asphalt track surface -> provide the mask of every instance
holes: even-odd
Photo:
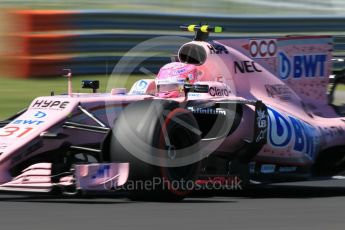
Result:
[[[69,198],[37,196],[0,194],[0,230],[23,230],[87,229],[95,229],[100,230],[115,229],[160,229],[164,230],[171,229],[234,229],[238,230],[247,229],[281,230],[308,229],[345,229],[345,180],[326,180],[324,181],[302,182],[279,184],[250,189],[246,191],[230,192],[218,192],[212,197],[192,197],[178,203],[133,202],[121,197],[109,197],[97,198],[93,197],[79,198]]]

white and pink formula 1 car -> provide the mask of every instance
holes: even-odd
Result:
[[[127,94],[124,89],[114,89],[109,93],[73,93],[70,86],[67,95],[44,96],[34,99],[26,110],[0,123],[0,190],[30,192],[60,192],[68,194],[77,194],[81,192],[108,192],[125,191],[132,199],[180,199],[186,196],[189,192],[215,181],[226,183],[230,180],[240,180],[243,185],[252,181],[267,182],[297,179],[307,179],[317,176],[332,176],[345,169],[345,119],[344,106],[332,104],[333,92],[328,93],[332,61],[332,36],[303,36],[260,38],[241,38],[206,42],[209,32],[221,32],[222,28],[203,25],[188,25],[181,28],[195,32],[195,40],[185,44],[178,50],[178,60],[162,67],[155,79],[143,79],[136,82]],[[84,81],[83,87],[97,89],[99,83],[95,81]],[[336,75],[332,89],[344,82],[344,76]]]

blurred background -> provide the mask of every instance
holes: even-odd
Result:
[[[288,1],[284,0],[176,0],[172,1],[162,0],[76,0],[72,1],[62,0],[0,0],[0,120],[26,107],[36,96],[49,95],[53,89],[56,93],[64,93],[66,89],[66,80],[61,77],[61,69],[66,68],[71,68],[73,72],[74,89],[82,91],[79,86],[82,79],[101,80],[101,91],[105,90],[109,77],[117,77],[121,80],[121,76],[111,73],[117,62],[132,48],[143,41],[165,35],[175,35],[192,38],[192,34],[179,31],[178,25],[202,22],[225,27],[226,32],[212,38],[251,36],[249,37],[304,34],[325,34],[334,35],[334,56],[340,58],[345,57],[345,1],[341,0],[292,0]],[[147,57],[141,65],[150,72],[156,73],[161,65],[169,62],[171,54],[175,52],[178,47],[167,44],[151,50],[147,50],[139,55]],[[129,78],[125,78],[122,84],[128,87],[143,74],[139,67],[128,70]],[[336,71],[342,67],[335,65],[334,70]]]
[[[3,7],[11,8],[32,9],[74,9],[78,10],[82,9],[101,10],[131,10],[146,11],[166,13],[173,13],[177,12],[184,13],[195,13],[199,14],[203,13],[222,14],[230,15],[228,14],[241,15],[247,14],[278,15],[306,15],[323,14],[327,15],[344,14],[345,1],[341,0],[330,0],[326,1],[322,0],[242,0],[217,0],[213,1],[205,0],[176,0],[172,1],[168,0],[101,0],[97,1],[91,0],[73,0],[69,1],[65,0],[2,0],[1,3]]]

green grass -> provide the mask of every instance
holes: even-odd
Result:
[[[345,84],[340,84],[342,85],[338,85],[336,89],[337,90],[341,91],[345,91]]]
[[[39,96],[49,96],[52,90],[56,94],[67,93],[67,79],[60,77],[61,78],[43,79],[20,79],[0,78],[0,120],[3,120],[24,108],[28,106],[33,99]],[[75,92],[90,92],[90,89],[81,89],[81,80],[100,80],[100,87],[99,92],[105,92],[107,88],[120,87],[126,87],[128,90],[132,84],[137,80],[141,78],[146,78],[143,76],[131,76],[127,78],[126,76],[112,76],[112,83],[116,83],[116,85],[108,85],[109,81],[109,77],[105,76],[77,76],[72,78],[73,90]]]

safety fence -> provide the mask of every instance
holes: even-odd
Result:
[[[178,25],[187,24],[202,22],[214,25],[220,25],[225,28],[226,33],[211,38],[232,37],[256,37],[277,35],[312,34],[326,34],[335,35],[334,44],[334,55],[340,57],[345,56],[345,28],[345,17],[251,17],[203,15],[162,14],[156,13],[125,12],[105,11],[75,11],[30,10],[26,11],[14,11],[6,12],[7,28],[2,32],[1,41],[4,48],[0,49],[1,58],[0,65],[2,71],[12,76],[22,77],[59,76],[62,68],[71,68],[76,75],[94,74],[109,74],[125,53],[138,44],[161,35],[177,35],[192,38],[192,34],[178,32]],[[159,67],[170,60],[170,54],[177,51],[178,46],[167,43],[163,46],[158,46],[153,49],[148,49],[139,55],[129,59],[138,59],[145,68],[153,72],[157,71]],[[128,67],[124,72],[139,73],[140,69]],[[337,62],[333,68],[338,69],[342,67],[342,62]]]

